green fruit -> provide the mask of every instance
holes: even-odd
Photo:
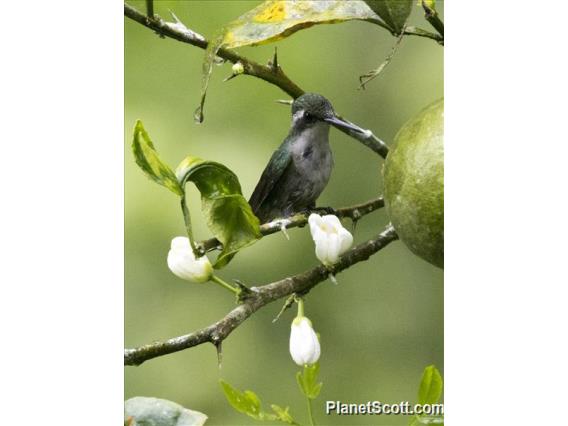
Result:
[[[443,135],[444,115],[444,101],[441,99],[428,106],[405,124],[396,135],[394,146],[387,156],[383,170],[385,190],[385,203],[391,222],[400,238],[412,252],[430,263],[443,268],[444,258],[444,169]]]

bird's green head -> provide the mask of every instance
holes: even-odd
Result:
[[[323,120],[328,117],[334,116],[335,114],[331,104],[324,96],[314,93],[305,93],[296,99],[292,104],[292,114],[293,116],[299,113],[302,113],[316,119]]]
[[[330,102],[324,96],[314,93],[306,93],[295,99],[292,105],[292,113],[293,127],[299,129],[308,128],[322,122],[334,125],[336,127],[364,133],[364,130],[337,117]]]

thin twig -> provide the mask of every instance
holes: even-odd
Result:
[[[427,38],[431,39],[435,41],[439,44],[443,45],[444,38],[440,35],[435,33],[430,32],[421,28],[413,26],[408,26],[401,32],[403,36],[404,35],[415,36]],[[393,32],[393,30],[381,20],[376,18],[369,18],[364,21],[369,22],[379,26],[389,31],[392,35],[396,37],[400,35],[400,34]]]
[[[425,18],[436,30],[441,35],[443,41],[444,33],[444,23],[440,18],[436,10],[428,5],[427,3],[423,1],[422,5],[425,12]]]
[[[375,69],[370,71],[363,75],[359,76],[360,84],[360,88],[365,90],[365,85],[377,77],[392,60],[404,36],[404,32],[402,32],[397,38],[394,44],[389,53],[380,65]]]
[[[434,40],[439,44],[443,46],[444,44],[444,37],[440,35],[433,33],[427,31],[417,27],[412,26],[408,26],[405,31],[404,35],[413,35],[417,36],[430,38]]]
[[[304,294],[319,283],[326,280],[331,272],[335,275],[357,263],[365,260],[385,247],[390,243],[398,239],[393,227],[389,224],[380,234],[346,252],[333,267],[318,266],[299,274],[259,287],[253,287],[251,295],[240,305],[235,308],[220,320],[209,326],[189,334],[177,337],[164,341],[151,343],[137,348],[124,350],[124,365],[139,365],[148,360],[190,348],[208,342],[217,346],[230,335],[230,333],[255,312],[273,301],[286,297],[294,293],[300,293]]]
[[[332,213],[341,218],[349,218],[354,221],[358,221],[362,217],[384,206],[384,201],[383,197],[378,197],[364,203],[342,208],[334,209]],[[305,226],[307,224],[309,213],[299,213],[292,216],[263,224],[260,228],[262,235],[266,236],[281,231],[283,225],[286,229]],[[215,238],[197,242],[196,247],[200,256],[208,252],[215,250],[221,250],[222,246],[221,242]],[[316,209],[313,211],[317,212],[320,210]]]
[[[153,18],[154,16],[154,9],[153,0],[146,0],[147,15],[149,18]]]

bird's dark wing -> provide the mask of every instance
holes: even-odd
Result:
[[[260,179],[249,201],[252,208],[253,212],[257,212],[263,203],[274,188],[290,164],[292,159],[291,151],[284,146],[274,152],[268,164],[264,170]]]

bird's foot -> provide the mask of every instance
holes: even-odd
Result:
[[[329,273],[328,277],[330,280],[334,285],[338,285],[338,282],[334,274],[333,273]]]
[[[328,278],[334,285],[338,285],[338,282],[335,275],[335,270],[334,265],[324,265],[325,269],[326,269],[328,274]]]
[[[280,231],[283,233],[287,240],[290,240],[290,237],[287,231],[286,224],[287,223],[283,221],[281,222],[280,223]]]
[[[337,210],[332,207],[313,207],[315,208],[308,210],[312,213],[324,214],[329,215],[337,215]]]

